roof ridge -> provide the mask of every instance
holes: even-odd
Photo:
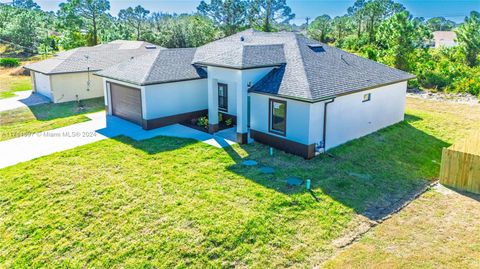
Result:
[[[210,59],[225,55],[232,52],[230,51],[232,50],[228,50],[224,52],[219,54],[213,55],[209,57],[204,59],[201,61],[193,62],[193,64],[201,63],[205,63],[209,61]],[[242,53],[241,51],[242,58],[242,62],[243,60],[243,45],[242,48]]]
[[[243,44],[242,43],[241,58],[240,56],[241,60],[240,67],[243,68],[245,64],[244,65],[245,61],[245,50],[246,46]]]
[[[160,55],[160,52],[165,51],[162,49],[160,49],[156,52],[157,54],[154,58],[151,64],[146,73],[143,77],[141,81],[141,84],[145,83],[148,79],[154,66],[155,66],[155,63]],[[149,54],[147,53],[139,56],[146,56]]]
[[[308,89],[307,93],[309,98],[312,98],[312,90],[309,79],[307,73],[306,69],[305,58],[302,49],[299,47],[301,46],[300,44],[299,37],[303,37],[296,33],[294,33],[296,48],[298,51],[299,52],[301,61],[302,67],[301,69],[303,74],[305,77],[306,82],[308,86]]]

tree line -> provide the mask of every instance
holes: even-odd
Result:
[[[409,87],[455,92],[467,92],[480,96],[480,12],[472,11],[465,19],[463,23],[458,24],[442,17],[435,17],[427,20],[420,17],[413,17],[403,5],[392,0],[356,0],[352,6],[348,8],[345,15],[332,18],[326,14],[317,17],[306,27],[309,37],[361,55],[368,58],[417,75],[416,79],[409,82]],[[433,49],[431,43],[433,31],[452,31],[456,32],[458,47]]]
[[[480,93],[479,59],[480,49],[480,14],[473,10],[463,23],[458,24],[442,17],[437,17],[428,19],[413,17],[403,5],[392,0],[357,0],[346,10],[344,15],[333,18],[326,14],[298,26],[290,23],[296,16],[285,0],[218,0],[200,1],[196,12],[191,14],[173,14],[158,12],[152,12],[139,5],[123,9],[115,16],[110,13],[110,2],[106,0],[67,0],[60,4],[57,12],[43,12],[33,0],[14,0],[8,4],[0,4],[0,41],[11,45],[19,51],[26,53],[48,53],[61,49],[69,49],[82,46],[91,46],[119,39],[147,41],[165,47],[195,47],[249,28],[265,31],[296,30],[311,38],[352,52],[382,63],[416,74],[418,78],[411,82],[409,86],[452,91],[467,91],[477,95]],[[432,38],[432,31],[456,31],[459,47],[447,49],[431,49],[429,43]]]
[[[24,48],[28,52],[37,50],[41,52],[47,49],[69,49],[81,46],[92,46],[101,43],[119,39],[132,40],[143,40],[167,47],[195,47],[251,27],[266,31],[276,31],[279,25],[286,25],[295,16],[284,0],[213,0],[209,2],[201,1],[197,8],[197,12],[193,14],[172,14],[157,12],[152,12],[139,5],[120,10],[117,16],[112,16],[109,12],[111,3],[107,0],[68,0],[60,4],[58,12],[45,12],[32,0],[14,0],[9,5],[1,4],[0,9],[0,37],[3,41],[10,42]]]

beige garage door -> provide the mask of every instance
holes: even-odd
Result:
[[[133,122],[141,125],[142,123],[141,96],[140,89],[134,88],[112,83],[110,83],[110,87],[112,108],[112,114],[114,115]]]

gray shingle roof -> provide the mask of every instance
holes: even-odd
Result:
[[[269,33],[247,30],[223,39],[218,40],[197,48],[148,50],[142,45],[120,41],[89,48],[82,48],[62,53],[58,57],[30,65],[26,68],[45,73],[54,73],[86,71],[87,66],[92,70],[101,70],[97,75],[141,85],[145,85],[203,78],[207,77],[206,71],[198,66],[209,65],[240,69],[273,66],[273,70],[249,89],[249,91],[276,95],[308,101],[315,101],[365,89],[407,80],[415,77],[410,74],[309,39],[299,34],[290,32]],[[86,54],[90,55],[88,59],[84,58]]]
[[[248,45],[234,46],[226,51],[221,51],[221,53],[212,53],[210,52],[201,58],[198,55],[194,62],[195,64],[204,65],[221,66],[238,69],[244,69],[269,66],[277,66],[286,63],[283,44],[267,44],[265,45]],[[199,50],[204,50],[205,48],[200,47]],[[210,50],[214,50],[216,48],[207,48]]]
[[[191,64],[193,58],[195,54],[196,48],[182,48],[178,49],[168,49],[158,50],[148,53],[113,66],[96,73],[96,75],[119,80],[139,85],[147,85],[187,80],[199,79],[207,77],[206,70]]]
[[[290,32],[269,33],[247,30],[198,48],[193,63],[227,66],[234,68],[274,65],[282,64],[280,68],[276,68],[252,87],[249,91],[272,94],[305,100],[313,101],[363,89],[411,79],[413,75],[407,73],[329,46],[307,38],[299,34]],[[256,52],[250,54],[254,57],[245,59],[245,51],[252,46]],[[239,64],[239,59],[248,63],[243,65]],[[270,47],[277,47],[276,51]],[[269,48],[264,50],[256,48]],[[281,47],[283,54],[279,52]]]
[[[88,70],[97,71],[107,67],[127,60],[133,57],[141,55],[154,50],[165,49],[157,46],[156,49],[147,49],[146,46],[153,46],[149,43],[140,41],[129,41],[117,40],[107,44],[103,44],[92,47],[82,47],[63,52],[52,58],[27,65],[25,68],[31,70],[46,74],[70,73],[77,72],[84,72]]]

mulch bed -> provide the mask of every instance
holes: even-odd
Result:
[[[208,133],[208,128],[204,127],[205,126],[200,126],[196,124],[194,124],[189,120],[190,121],[185,121],[180,123],[180,124],[190,128],[198,130],[203,132]],[[225,123],[221,122],[220,124],[219,122],[219,130],[217,131],[225,130],[223,129],[228,129],[234,126],[234,125],[227,126]]]

